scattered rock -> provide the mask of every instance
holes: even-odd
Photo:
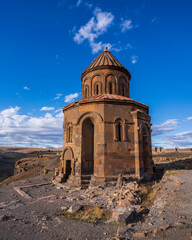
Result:
[[[119,174],[117,181],[116,187],[119,188],[121,188],[123,185],[123,178],[122,174]]]
[[[2,215],[0,217],[0,222],[4,222],[10,219],[10,216]]]
[[[69,207],[63,206],[61,208],[62,211],[66,211],[68,208]]]
[[[176,226],[180,226],[184,223],[183,222],[175,221],[173,225]]]
[[[83,206],[79,204],[75,204],[77,205],[73,205],[68,209],[68,213],[73,213],[81,210]]]
[[[112,220],[116,221],[121,224],[124,225],[126,225],[128,222],[133,220],[134,218],[134,210],[130,208],[124,207],[119,207],[115,209],[114,209],[112,213]]]
[[[149,213],[149,209],[146,207],[141,207],[138,211],[138,212],[140,215],[147,214]]]
[[[168,229],[169,227],[170,229],[170,224],[169,224],[162,226],[160,229],[164,231]]]
[[[45,215],[42,219],[43,221],[50,220],[50,217],[46,216]]]
[[[155,235],[161,230],[158,228],[154,228],[153,231],[153,236],[157,236]]]
[[[176,182],[175,185],[179,185],[177,186],[184,184],[181,182]]]
[[[105,240],[121,240],[121,238],[115,237],[110,237],[112,238],[108,238]]]
[[[146,232],[136,232],[135,234],[134,232],[134,237],[143,238],[147,237],[146,236]]]
[[[60,199],[65,199],[67,197],[63,196],[60,196]]]

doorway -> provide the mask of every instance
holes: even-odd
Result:
[[[65,171],[65,175],[67,180],[71,174],[72,170],[72,168],[71,163],[74,156],[73,157],[73,152],[71,148],[67,148],[64,152],[64,157]]]
[[[72,168],[71,167],[71,160],[66,160],[66,179],[68,179],[71,173]]]
[[[82,160],[81,171],[82,175],[92,175],[94,172],[94,125],[90,118],[86,118],[83,122],[82,127]]]

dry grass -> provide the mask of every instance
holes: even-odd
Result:
[[[38,167],[34,168],[30,170],[19,173],[12,176],[6,179],[0,183],[1,188],[2,187],[14,182],[24,179],[34,177],[41,175],[41,173],[42,169]]]
[[[156,185],[141,185],[140,187],[142,202],[142,206],[152,206],[155,200],[157,193],[157,189]]]
[[[97,223],[107,221],[110,217],[110,216],[105,210],[100,208],[96,206],[93,207],[89,206],[85,206],[79,211],[71,214],[66,211],[60,213],[60,215],[61,215],[68,219],[75,220],[80,220],[93,223]]]

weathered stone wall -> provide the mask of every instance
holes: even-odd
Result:
[[[85,158],[82,148],[83,143],[82,138],[82,127],[84,120],[89,118],[92,122],[94,126],[94,179],[96,181],[104,181],[111,177],[116,178],[121,172],[125,175],[133,175],[139,177],[138,172],[143,171],[140,175],[144,175],[144,171],[142,149],[142,136],[135,142],[135,136],[138,130],[136,126],[142,125],[146,121],[150,122],[150,118],[147,113],[148,109],[139,106],[132,103],[128,104],[122,104],[117,101],[116,103],[104,102],[95,102],[83,104],[78,104],[64,111],[65,116],[64,127],[64,135],[63,148],[64,150],[69,147],[73,150],[74,158],[71,162],[75,161],[75,168],[73,172],[76,177],[79,177],[83,174],[82,167],[89,163],[85,163]],[[132,111],[136,109],[143,116],[147,119],[138,119],[138,124],[133,118]],[[72,128],[72,142],[66,142],[69,123]],[[117,122],[121,125],[120,134],[120,139],[117,139]],[[149,153],[146,167],[150,167],[151,156]],[[63,173],[65,174],[65,162],[62,160]],[[88,142],[86,147],[91,148],[90,143]],[[138,153],[137,155],[137,142],[139,147]],[[138,163],[136,160],[137,156],[138,155]],[[86,130],[84,136],[86,139]],[[148,147],[150,153],[150,144]],[[88,166],[88,172],[90,170]]]
[[[105,93],[112,94],[117,94],[128,97],[130,96],[129,91],[129,80],[130,82],[129,76],[122,72],[117,70],[103,69],[99,69],[101,70],[94,71],[87,74],[86,74],[82,80],[82,98],[92,96],[99,94]]]

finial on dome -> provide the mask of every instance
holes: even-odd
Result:
[[[108,47],[106,46],[104,50],[104,51],[108,51]]]

